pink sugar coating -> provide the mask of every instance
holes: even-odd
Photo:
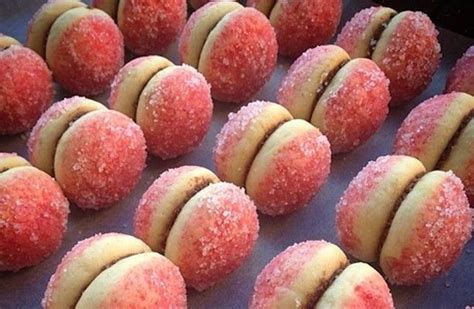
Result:
[[[145,140],[141,129],[129,118],[118,112],[108,110],[89,113],[87,120],[74,124],[69,141],[65,146],[61,162],[54,164],[61,164],[63,173],[59,174],[56,170],[56,177],[67,197],[79,207],[97,209],[110,206],[126,197],[136,185],[145,166],[146,153]]]
[[[363,33],[372,20],[373,16],[383,7],[370,7],[362,10],[355,14],[350,21],[346,23],[337,37],[335,44],[341,47],[349,53],[354,52],[358,45]]]
[[[206,61],[206,70],[198,68],[212,86],[212,95],[215,99],[227,102],[244,102],[260,90],[270,77],[276,64],[278,47],[275,34],[269,21],[262,13],[252,8],[244,8],[228,14],[232,14],[219,34]]]
[[[435,96],[423,102],[414,108],[404,120],[397,132],[394,145],[394,154],[407,155],[418,158],[427,151],[430,142],[435,131],[439,127],[439,122],[444,115],[446,111],[455,101],[454,101],[458,95],[457,93],[452,93],[448,94]]]
[[[431,81],[433,75],[438,67],[441,56],[440,51],[440,46],[437,38],[438,32],[428,16],[420,12],[411,12],[408,16],[404,18],[392,35],[391,39],[386,47],[383,60],[378,64],[390,80],[390,90],[392,97],[392,105],[400,104],[413,98],[422,92]]]
[[[161,174],[146,191],[143,195],[135,212],[134,219],[134,234],[139,238],[143,240],[148,244],[151,231],[152,222],[155,212],[160,210],[156,206],[162,204],[160,203],[169,192],[170,187],[182,176],[196,169],[196,166],[182,166],[174,169],[170,169]]]
[[[152,89],[150,94],[145,96],[144,107],[146,117],[139,123],[145,135],[149,152],[164,159],[173,158],[190,152],[200,144],[208,131],[212,119],[213,107],[210,86],[202,75],[190,66],[185,65],[178,67],[173,67],[171,73],[165,77]]]
[[[377,273],[366,277],[362,282],[353,287],[353,294],[345,300],[343,308],[349,309],[370,308],[394,308],[393,299],[387,284],[381,275]]]
[[[119,281],[113,282],[114,286],[102,303],[100,304],[101,308],[187,308],[186,293],[186,289],[184,281],[177,267],[166,258],[160,255],[156,255],[154,259],[136,266],[128,271],[129,273],[121,277]]]
[[[284,78],[277,93],[277,99],[280,104],[292,110],[294,104],[295,106],[301,103],[294,100],[295,91],[298,95],[301,90],[300,85],[310,79],[314,68],[316,67],[322,62],[333,56],[333,54],[340,50],[337,46],[331,45],[323,45],[315,48],[308,49],[299,57],[295,61],[290,67],[287,74]],[[304,120],[310,121],[309,118]]]
[[[42,113],[52,102],[54,93],[51,73],[46,64],[36,53],[29,49],[17,46],[12,46],[4,51],[0,50],[0,127],[0,134],[14,134],[23,132],[29,130],[35,123]]]
[[[48,283],[42,303],[42,308],[49,308],[52,304],[52,297],[54,292],[59,289],[63,289],[65,287],[60,286],[63,274],[65,274],[68,268],[70,263],[83,254],[85,250],[91,246],[97,241],[103,238],[115,237],[121,234],[116,233],[112,233],[100,234],[100,233],[88,238],[80,241],[69,251],[62,257],[61,261],[57,267],[55,273],[51,277]]]
[[[223,280],[231,273],[238,268],[251,253],[253,249],[258,235],[259,225],[255,205],[245,193],[243,189],[239,188],[232,184],[222,183],[212,184],[207,188],[210,190],[208,195],[201,197],[195,210],[188,218],[178,245],[180,249],[178,257],[173,261],[179,268],[185,280],[187,285],[200,291],[206,289]]]
[[[65,234],[69,209],[69,204],[58,185],[50,176],[39,170],[32,168],[14,168],[0,175],[0,267],[0,271],[16,271],[22,268],[35,265],[41,262],[56,251],[60,245]],[[8,154],[2,154],[1,157],[8,157]]]
[[[264,308],[271,307],[274,303],[275,299],[279,297],[280,294],[288,291],[298,278],[304,268],[305,264],[311,260],[319,251],[329,244],[324,241],[307,241],[301,243],[295,244],[289,247],[275,257],[269,262],[258,276],[255,283],[254,290],[249,307],[251,309]]]
[[[234,148],[236,147],[238,143],[241,143],[245,133],[253,127],[258,124],[255,119],[261,115],[266,107],[270,106],[273,103],[262,101],[255,101],[243,107],[236,113],[230,113],[228,116],[228,120],[219,133],[216,138],[216,144],[213,151],[213,157],[214,165],[216,166],[217,174],[221,179],[229,179],[228,170],[229,172],[229,165],[235,154]]]
[[[51,121],[53,121],[59,118],[70,110],[76,107],[81,105],[83,100],[86,99],[83,97],[76,96],[67,98],[57,102],[50,106],[41,116],[36,123],[31,132],[27,143],[28,151],[28,155],[29,159],[34,166],[38,159],[35,155],[39,154],[36,148],[41,147],[39,138],[42,131],[47,124]]]
[[[471,237],[472,225],[469,203],[465,194],[462,182],[451,172],[447,172],[444,180],[438,186],[433,188],[433,192],[423,203],[421,212],[418,217],[414,226],[408,230],[412,231],[406,243],[400,244],[402,255],[398,258],[385,258],[386,267],[384,270],[392,281],[398,284],[409,285],[422,284],[431,280],[450,269],[460,255],[464,246]]]
[[[124,36],[125,45],[134,53],[138,55],[146,55],[150,54],[163,53],[176,38],[185,24],[187,12],[187,5],[186,0],[125,0],[122,13],[123,19],[120,24],[120,29]]]
[[[322,0],[300,1],[280,0],[280,5],[281,13],[274,24],[280,54],[293,57],[297,57],[306,50],[328,42],[334,35],[341,18],[342,10],[342,0]]]
[[[448,93],[453,91],[464,92],[474,95],[474,46],[471,46],[457,62],[449,74],[446,86],[445,93]]]
[[[390,102],[389,81],[384,74],[373,61],[366,59],[361,59],[356,67],[347,75],[345,80],[341,83],[340,87],[330,94],[327,104],[322,132],[327,136],[334,153],[345,152],[350,151],[368,140],[382,125],[388,113],[388,103]]]
[[[467,196],[469,200],[470,205],[474,208],[474,157],[472,157],[465,168],[466,170],[466,175],[462,178],[461,179],[465,187],[465,191]]]
[[[431,81],[432,77],[438,66],[440,58],[440,47],[437,38],[438,32],[428,16],[420,12],[410,12],[396,28],[383,52],[383,59],[377,63],[390,80],[390,91],[392,98],[391,105],[397,105],[410,100],[422,92]],[[360,36],[371,16],[376,12],[378,8],[369,8],[357,13],[345,26],[337,38],[336,44],[342,46],[350,55],[355,47],[355,42]]]
[[[279,215],[288,214],[306,206],[312,198],[320,189],[325,182],[329,174],[331,162],[331,154],[330,145],[326,137],[316,129],[298,135],[291,141],[282,147],[269,163],[252,197],[260,211],[265,214],[274,216]]]
[[[67,90],[74,94],[89,95],[96,95],[103,92],[109,85],[123,64],[124,58],[123,38],[118,28],[110,17],[104,16],[91,15],[82,18],[74,23],[69,28],[64,29],[59,39],[59,43],[50,59],[47,59],[55,79]]]
[[[383,156],[378,158],[374,161],[370,161],[357,175],[350,183],[348,187],[343,194],[339,202],[336,206],[336,225],[339,239],[343,247],[348,251],[352,253],[360,246],[360,240],[357,235],[361,232],[355,230],[360,215],[360,211],[364,209],[365,204],[374,193],[379,183],[383,181],[391,172],[391,167],[395,165],[401,158],[398,156],[393,155],[391,156]]]

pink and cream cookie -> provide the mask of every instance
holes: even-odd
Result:
[[[186,21],[187,7],[186,0],[92,0],[92,6],[105,11],[116,21],[118,26],[124,37],[125,46],[133,53],[139,55],[147,55],[160,53],[164,53],[175,40],[181,31]]]
[[[437,38],[438,32],[429,17],[421,12],[406,11],[399,13],[390,8],[384,7],[372,7],[363,10],[358,13],[346,24],[337,38],[336,43],[347,51],[352,58],[370,58],[381,68],[390,80],[390,91],[392,98],[391,105],[398,105],[410,100],[421,93],[431,81],[433,75],[438,67],[440,59],[440,46]]]
[[[404,121],[398,131],[395,142],[394,149],[394,154],[408,155],[419,159],[428,170],[438,169],[446,171],[452,170],[463,182],[468,198],[472,204],[474,201],[474,155],[472,151],[474,144],[474,97],[466,93],[454,92],[448,94],[440,95],[427,100],[413,109]]]
[[[182,62],[194,67],[203,74],[206,79],[212,86],[212,95],[215,99],[226,102],[243,102],[247,100],[260,90],[270,77],[276,64],[278,47],[274,31],[268,19],[256,9],[243,7],[237,2],[220,1],[208,3],[193,13],[189,19],[181,35],[179,45],[179,52]]]
[[[108,207],[126,197],[132,190],[138,181],[145,166],[146,152],[145,140],[142,132],[138,125],[121,113],[109,110],[99,103],[82,97],[72,97],[56,103],[45,112],[34,127],[28,141],[29,156],[32,164],[55,178],[70,201],[83,209],[97,209]]]
[[[164,159],[172,158],[182,155],[191,151],[199,145],[205,136],[212,120],[213,105],[210,92],[210,87],[202,75],[193,68],[187,65],[175,66],[165,58],[158,56],[148,56],[132,60],[119,71],[112,84],[112,88],[108,103],[111,109],[121,112],[134,120],[143,130],[149,152]]]
[[[214,161],[219,177],[224,180],[246,188],[247,192],[262,213],[273,216],[291,213],[307,205],[311,199],[321,187],[327,178],[329,173],[331,160],[331,152],[328,140],[319,130],[304,120],[294,120],[289,112],[282,106],[274,103],[258,101],[241,108],[236,114],[230,113],[228,122],[224,126],[218,136],[214,150]]]
[[[64,308],[186,308],[186,293],[184,281],[177,267],[166,258],[159,254],[152,252],[146,244],[137,238],[128,235],[116,233],[109,233],[105,234],[99,234],[79,242],[63,258],[49,282],[42,303],[44,309]]]
[[[53,88],[52,75],[43,59],[31,50],[22,46],[18,41],[11,37],[1,34],[0,36],[0,135],[7,134],[15,134],[25,132],[32,128],[40,116],[48,107],[52,102],[54,93]]]
[[[289,110],[293,117],[309,121],[326,135],[330,143],[333,153],[348,152],[365,142],[379,129],[388,114],[388,104],[390,100],[389,85],[389,80],[375,63],[368,59],[359,58],[351,60],[348,54],[340,47],[333,45],[325,45],[308,50],[296,60],[283,80],[278,92],[278,102]]]
[[[42,6],[30,21],[27,39],[27,45],[45,59],[56,81],[69,92],[82,95],[96,95],[103,92],[107,88],[118,71],[123,64],[124,51],[122,34],[111,18],[101,10],[88,8],[84,3],[74,0],[50,0]]]
[[[452,172],[434,171],[426,173],[425,168],[420,161],[412,157],[395,155],[381,157],[369,163],[350,183],[337,206],[336,225],[341,243],[353,256],[363,261],[370,262],[378,261],[383,271],[390,281],[400,285],[412,285],[425,283],[446,272],[454,265],[464,246],[471,236],[472,225],[469,205],[462,182]]]
[[[340,248],[333,244],[323,241],[306,241],[289,247],[274,258],[265,267],[257,278],[250,304],[249,309],[266,308],[374,308],[387,309],[394,308],[393,300],[388,285],[377,271],[367,264],[363,263],[357,263],[351,264]]]
[[[240,266],[251,253],[253,249],[258,235],[259,225],[255,206],[243,190],[232,184],[220,182],[216,175],[207,169],[195,166],[185,166],[169,170],[161,175],[149,188],[143,196],[136,211],[134,221],[135,235],[145,241],[153,250],[163,254],[179,267],[187,285],[200,291],[208,288],[221,281]]]
[[[69,204],[57,183],[47,174],[34,167],[30,166],[29,162],[13,153],[0,153],[0,271],[16,271],[20,269],[38,264],[55,252],[60,245],[66,230],[67,218],[69,211]]]
[[[447,84],[446,83],[445,93],[454,92],[452,91],[460,92],[464,92],[474,96],[474,46],[471,46],[464,54],[461,58],[457,60],[456,64],[451,71],[448,77]]]
[[[342,0],[302,0],[298,1],[276,0],[248,0],[247,5],[257,9],[267,16],[275,30],[278,44],[279,53],[286,56],[297,57],[310,48],[325,44],[334,36],[340,21],[342,12]]]

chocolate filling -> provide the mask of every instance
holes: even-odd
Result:
[[[344,59],[333,69],[327,73],[327,74],[318,88],[316,92],[315,97],[312,103],[312,109],[311,109],[313,112],[317,105],[319,100],[330,84],[339,70],[349,62],[351,60]],[[309,121],[311,119],[311,115],[310,117]]]
[[[338,269],[326,280],[320,283],[316,290],[311,294],[308,297],[308,301],[306,306],[304,307],[309,309],[314,308],[321,297],[324,293],[332,284],[343,271],[350,265],[349,261],[345,261],[347,262],[342,263]]]
[[[425,174],[424,172],[415,176],[406,187],[395,203],[394,207],[393,207],[388,220],[385,226],[385,228],[379,240],[377,251],[377,256],[380,257],[383,246],[387,237],[393,221],[397,212],[401,206],[402,203],[413,189],[418,182]]]
[[[371,58],[378,42],[380,39],[383,33],[387,28],[389,24],[392,20],[397,14],[396,13],[392,13],[391,15],[390,13],[389,19],[384,22],[377,28],[369,42],[369,45],[367,53],[367,58]]]
[[[275,131],[279,128],[285,123],[291,120],[292,119],[285,119],[276,124],[274,127],[267,131],[264,137],[257,146],[254,152],[254,153],[251,154],[251,158],[252,158],[247,165],[243,167],[245,170],[245,182],[246,180],[248,175],[251,167],[256,157],[262,148],[265,143]]]
[[[94,278],[86,285],[85,285],[79,289],[82,291],[79,293],[77,298],[74,301],[74,309],[76,306],[83,294],[94,280],[103,272],[118,262],[126,258],[139,254],[145,253],[145,251],[142,252],[136,253],[126,255],[119,258],[106,265],[99,270],[100,271],[95,274],[94,273]]]
[[[166,247],[166,243],[171,230],[179,214],[187,202],[195,195],[206,187],[214,183],[208,178],[202,177],[198,178],[192,179],[193,184],[189,190],[185,193],[185,197],[183,201],[175,208],[170,221],[166,229],[166,236],[161,244],[159,244],[162,249],[163,247],[163,252],[158,252],[164,255],[164,250]]]
[[[447,160],[451,154],[452,150],[457,143],[459,138],[461,135],[463,131],[474,117],[474,110],[471,110],[463,119],[460,124],[458,128],[450,140],[440,156],[436,164],[435,169],[436,170],[440,169]]]

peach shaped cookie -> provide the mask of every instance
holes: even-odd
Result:
[[[212,95],[215,99],[226,102],[244,102],[260,90],[265,83],[270,77],[276,64],[277,56],[277,44],[275,34],[272,27],[263,14],[252,8],[245,8],[236,2],[221,1],[208,3],[193,13],[189,19],[181,35],[179,45],[179,52],[182,62],[191,65],[204,75],[206,79],[212,86]]]
[[[40,55],[45,58],[57,82],[71,93],[85,95],[95,95],[104,91],[109,85],[115,75],[123,64],[124,51],[122,34],[109,16],[100,10],[87,8],[85,4],[78,1],[67,0],[63,1],[53,0],[44,4],[34,16],[30,22],[27,40],[27,46],[33,49]]]
[[[28,142],[29,156],[33,165],[54,176],[70,201],[79,207],[97,209],[107,207],[119,201],[129,194],[139,180],[141,173],[145,166],[146,152],[145,140],[141,129],[128,118],[120,113],[108,110],[100,103],[81,97],[72,97],[55,104],[45,112],[33,129]]]
[[[308,0],[296,1],[274,0],[249,0],[246,5],[256,8],[268,17],[275,30],[277,38],[279,53],[286,56],[297,57],[310,48],[325,44],[333,37],[339,24],[342,12],[342,0]]]
[[[306,241],[289,247],[274,258],[265,267],[257,278],[249,308],[253,309],[264,308],[394,308],[393,301],[389,288],[381,275],[369,265],[364,263],[351,264],[340,248],[333,244],[323,241]]]
[[[185,166],[164,172],[150,187],[144,194],[136,211],[134,222],[136,236],[144,240],[153,250],[163,254],[179,267],[187,285],[200,291],[208,288],[225,278],[242,264],[245,258],[251,254],[257,238],[259,227],[255,205],[245,193],[235,185],[221,182],[212,172],[202,167],[190,166]]]
[[[52,75],[43,59],[36,54],[31,50],[22,46],[17,40],[6,35],[0,34],[0,79],[0,135],[21,133],[31,129],[40,116],[48,107],[52,102],[54,92],[53,88]]]
[[[309,121],[326,135],[330,143],[333,153],[348,152],[365,142],[373,135],[382,124],[388,112],[388,104],[390,100],[389,87],[389,81],[384,74],[373,61],[366,59],[350,59],[349,55],[340,47],[333,45],[324,45],[307,51],[297,59],[282,82],[278,92],[278,102],[287,108],[294,117]]]
[[[453,68],[448,76],[448,79],[446,84],[445,93],[454,92],[452,91],[460,92],[464,92],[474,96],[474,46],[471,46],[464,54],[461,58],[457,60],[456,64]]]
[[[50,176],[36,168],[32,167],[24,158],[12,153],[0,153],[0,271],[15,271],[38,264],[55,252],[61,243],[65,232],[69,210],[69,204],[57,183]]]
[[[156,0],[150,1],[138,0],[92,0],[92,6],[97,8],[103,10],[116,20],[118,26],[124,37],[125,46],[132,52],[137,55],[148,55],[160,53],[164,53],[175,40],[181,31],[186,21],[187,7],[186,0]]]
[[[468,201],[461,181],[451,172],[434,171],[427,173],[421,162],[414,158],[406,156],[384,156],[370,162],[351,182],[336,207],[336,224],[342,245],[355,257],[367,262],[378,261],[383,271],[390,281],[402,285],[423,284],[446,272],[454,265],[464,246],[471,236],[472,224]]]
[[[134,120],[143,130],[147,144],[148,151],[152,154],[165,159],[176,157],[189,152],[200,144],[206,134],[211,122],[213,105],[210,93],[210,87],[202,75],[193,68],[187,65],[175,66],[165,58],[157,56],[148,56],[135,59],[123,67],[115,78],[108,102],[110,108],[123,113]]]
[[[177,267],[160,254],[153,253],[145,243],[138,239],[128,235],[116,233],[109,233],[105,234],[99,234],[79,242],[64,257],[49,281],[42,303],[43,308],[47,309],[62,308],[126,308],[134,307],[147,308],[186,308],[186,293],[184,281]]]
[[[474,203],[474,155],[471,150],[474,144],[474,97],[466,93],[455,92],[448,94],[436,96],[422,103],[413,109],[404,121],[399,129],[395,141],[394,154],[414,156],[421,161],[428,170],[439,169],[446,171],[452,170],[463,182],[469,199]]]
[[[321,187],[329,174],[331,158],[330,146],[325,136],[320,133],[318,129],[303,120],[293,120],[289,112],[283,107],[275,103],[256,101],[242,108],[238,113],[229,115],[229,120],[224,126],[218,136],[214,150],[214,161],[219,177],[226,181],[230,181],[240,186],[245,186],[247,192],[262,213],[270,215],[280,215],[290,213],[305,206]]]
[[[384,7],[371,7],[360,11],[346,24],[337,38],[336,44],[344,48],[352,58],[364,57],[372,59],[381,69],[390,80],[390,91],[392,98],[391,105],[398,105],[410,100],[421,93],[431,81],[433,75],[438,67],[441,55],[439,42],[437,38],[438,32],[429,17],[421,12],[406,11],[399,13],[390,8]]]

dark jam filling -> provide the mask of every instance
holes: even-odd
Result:
[[[349,265],[349,261],[344,262],[346,263],[341,264],[339,268],[326,280],[320,283],[318,287],[313,293],[308,296],[309,301],[308,301],[306,306],[304,307],[309,309],[314,308],[317,303],[326,290],[328,289],[337,278]]]
[[[313,112],[317,105],[319,100],[330,84],[339,70],[350,61],[346,59],[345,59],[338,64],[335,68],[328,72],[327,76],[324,79],[317,90],[312,105],[313,103],[311,111],[312,110]]]
[[[401,206],[402,203],[413,189],[418,182],[424,175],[426,173],[420,173],[414,177],[406,187],[403,192],[397,200],[390,214],[389,218],[387,222],[384,230],[380,238],[378,245],[377,252],[377,256],[380,256],[382,249],[383,246],[387,237],[393,221],[395,216],[397,212]]]
[[[370,39],[369,43],[369,47],[367,53],[368,58],[371,58],[378,42],[380,39],[383,33],[387,28],[389,24],[392,20],[397,14],[398,13],[391,13],[388,19],[381,24],[379,26],[374,33],[373,37]]]
[[[166,234],[163,241],[159,246],[164,250],[166,246],[167,239],[172,228],[179,214],[182,210],[186,203],[195,195],[206,187],[213,183],[211,179],[207,179],[203,177],[199,178],[191,179],[194,183],[189,190],[185,193],[185,197],[181,203],[174,209],[171,220],[166,228]],[[164,252],[160,252],[158,253],[164,254]]]
[[[471,110],[463,119],[460,124],[458,128],[448,143],[446,147],[443,151],[438,160],[435,167],[435,170],[440,169],[442,167],[449,157],[452,151],[463,131],[474,117],[474,110]]]

